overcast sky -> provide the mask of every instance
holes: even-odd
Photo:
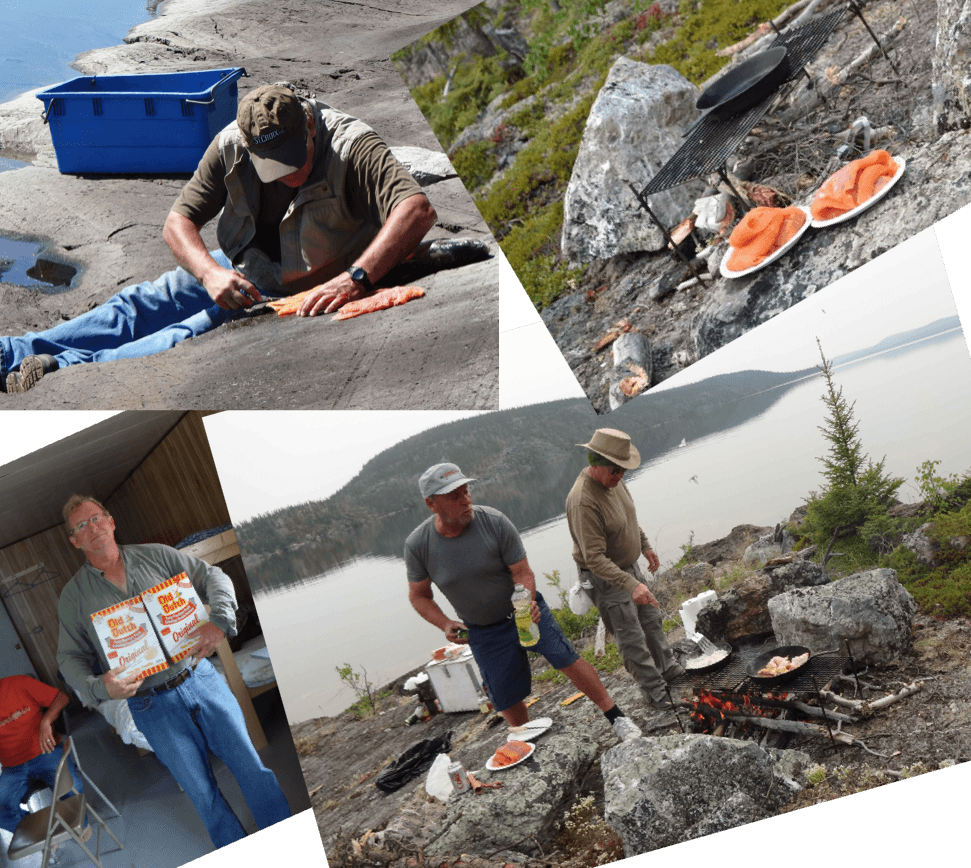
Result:
[[[815,339],[818,334],[829,359],[873,344],[891,334],[955,315],[956,308],[947,286],[947,274],[934,232],[928,229],[879,258],[685,370],[664,385],[673,386],[727,372],[752,368],[783,371],[812,367],[820,361]],[[231,515],[238,522],[278,508],[330,496],[354,477],[368,459],[417,432],[474,414],[466,412],[268,412],[224,413],[206,417],[205,423]],[[513,274],[504,272],[501,294],[501,392],[504,408],[582,395],[582,391]]]

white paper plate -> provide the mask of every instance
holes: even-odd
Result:
[[[759,264],[750,268],[739,271],[732,271],[726,266],[734,250],[730,244],[728,251],[723,257],[720,264],[720,271],[723,276],[730,279],[743,277],[764,268],[778,259],[796,244],[812,224],[812,217],[809,208],[805,206],[796,206],[807,215],[803,225],[789,241],[778,249]]]
[[[485,766],[489,771],[501,771],[517,765],[523,762],[531,756],[535,751],[536,747],[534,744],[530,744],[530,750],[524,757],[517,761],[504,766],[494,766],[492,756],[487,760]]]
[[[512,741],[517,740],[527,742],[541,735],[550,729],[552,722],[552,718],[539,718],[526,724],[521,727],[510,728],[510,732],[506,741]]]
[[[874,205],[890,191],[904,173],[906,162],[904,157],[892,157],[899,168],[890,181],[880,190],[863,203],[839,216],[831,219],[822,221],[812,220],[812,227],[817,228],[823,228],[841,223],[851,219]]]

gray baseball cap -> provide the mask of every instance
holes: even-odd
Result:
[[[421,476],[419,480],[420,491],[423,498],[430,497],[451,492],[465,484],[476,480],[466,477],[457,465],[450,463],[441,463],[428,468]]]

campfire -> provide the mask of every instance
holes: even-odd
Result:
[[[732,654],[726,666],[719,671],[697,675],[687,674],[672,686],[672,696],[682,731],[754,741],[763,747],[785,748],[793,736],[826,739],[834,745],[857,745],[872,754],[880,756],[844,729],[921,690],[921,682],[915,682],[875,700],[858,699],[843,695],[843,690],[861,696],[863,686],[858,675],[842,674],[853,667],[852,658],[832,652],[813,655],[796,676],[785,685],[758,685],[747,671],[754,657],[745,651]],[[686,689],[690,684],[690,699],[685,698]]]

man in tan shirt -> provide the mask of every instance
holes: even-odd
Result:
[[[566,500],[568,526],[574,543],[573,554],[580,576],[607,627],[614,636],[627,669],[637,682],[650,706],[660,708],[671,706],[665,684],[683,673],[664,636],[661,613],[656,599],[644,582],[637,560],[643,552],[652,574],[659,568],[659,560],[638,524],[633,500],[622,480],[625,471],[640,466],[640,456],[627,434],[614,429],[598,429],[587,444],[578,444],[588,449],[588,466],[579,475]]]

